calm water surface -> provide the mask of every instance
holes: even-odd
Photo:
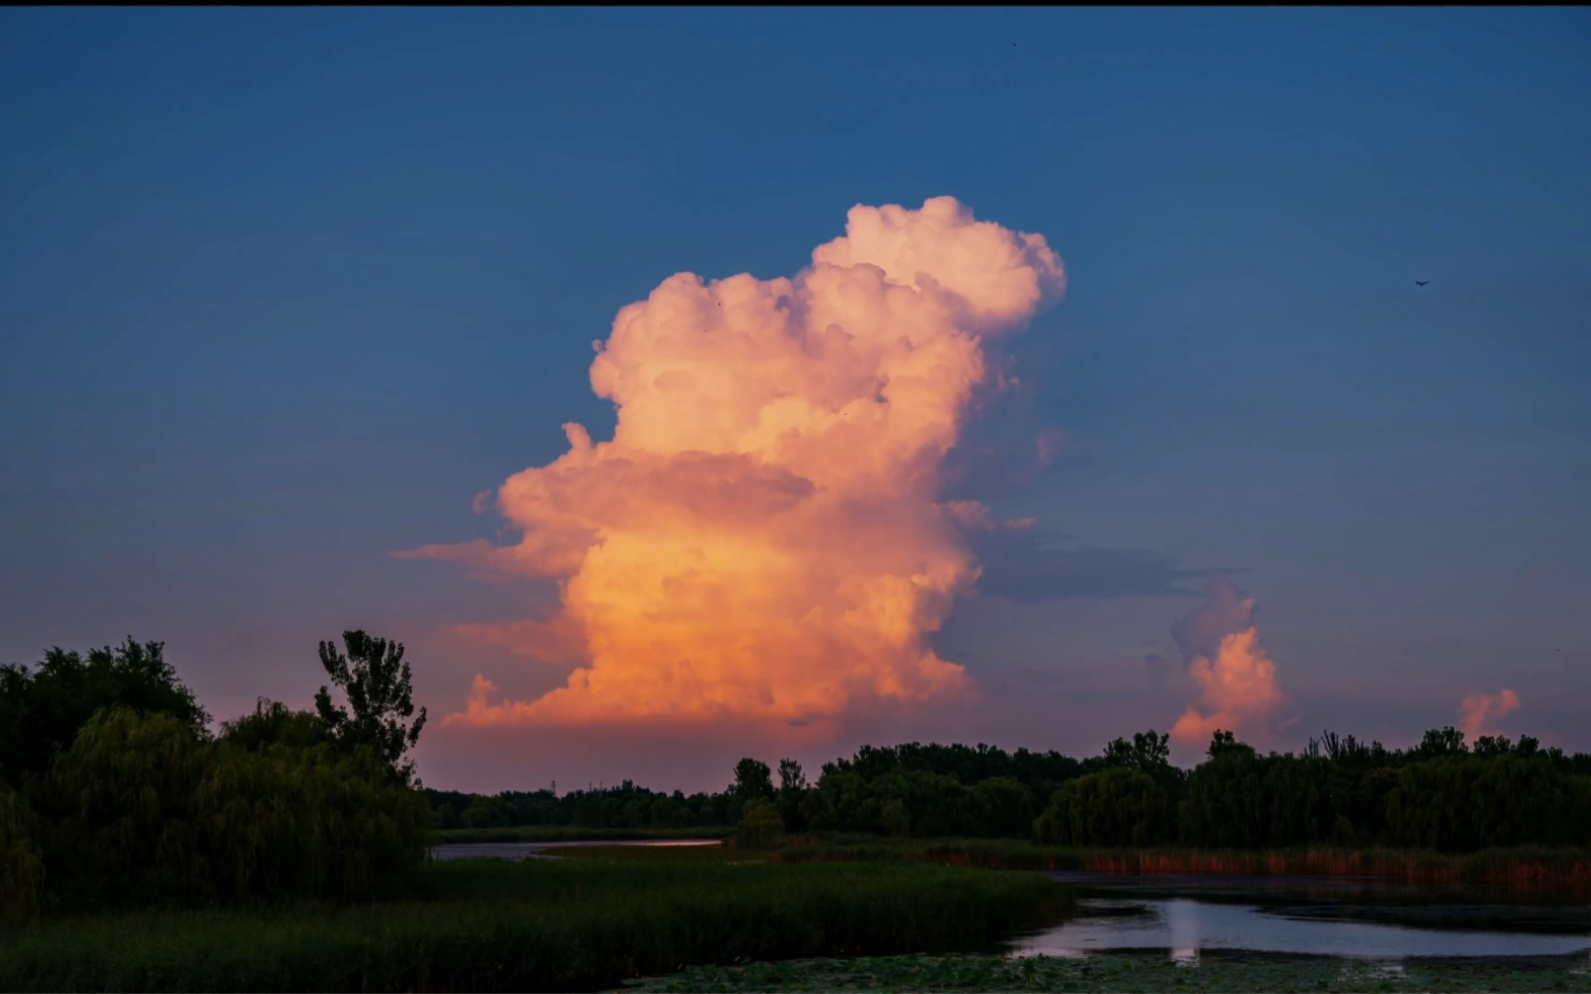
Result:
[[[1372,879],[1198,876],[1128,878],[1056,873],[1051,876],[1080,888],[1078,916],[1054,928],[1017,940],[1011,947],[1015,955],[1080,956],[1103,950],[1144,949],[1165,950],[1176,960],[1196,959],[1200,950],[1215,949],[1387,959],[1410,957],[1585,956],[1591,966],[1591,909],[1583,899],[1530,897],[1458,887],[1423,888]]]

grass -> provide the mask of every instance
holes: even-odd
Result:
[[[1170,848],[1130,850],[1046,847],[1018,840],[968,839],[889,839],[877,837],[792,838],[769,858],[778,862],[916,862],[1001,869],[1046,870],[1085,870],[1123,874],[1237,874],[1356,875],[1377,876],[1424,884],[1473,883],[1530,890],[1548,889],[1591,893],[1591,850],[1526,847],[1455,854],[1389,849],[1355,850],[1325,847],[1270,851],[1218,851]]]
[[[682,829],[603,829],[566,826],[533,825],[516,827],[436,830],[433,834],[438,843],[543,842],[662,840],[722,838],[732,835],[734,828],[723,826]]]
[[[1097,954],[1079,959],[1040,957],[1017,959],[983,955],[870,957],[847,960],[811,959],[696,968],[627,985],[625,992],[965,991],[969,992],[1050,991],[1108,992],[1239,991],[1556,991],[1591,992],[1591,976],[1584,957],[1407,960],[1394,964],[1323,957],[1207,951],[1195,963],[1175,963],[1163,952]]]
[[[1037,875],[988,873],[927,865],[731,865],[597,860],[459,861],[436,863],[424,873],[414,900],[338,908],[308,905],[249,911],[168,912],[49,920],[0,936],[0,990],[216,990],[591,990],[618,985],[626,978],[676,971],[686,966],[801,957],[986,950],[1016,932],[1057,920],[1068,904],[1067,890]]]

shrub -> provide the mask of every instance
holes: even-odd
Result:
[[[19,921],[31,918],[39,912],[44,881],[44,864],[36,839],[36,820],[25,798],[0,782],[0,921]]]
[[[772,802],[759,797],[751,800],[744,805],[742,818],[737,828],[737,842],[742,848],[756,849],[769,848],[775,844],[784,830],[784,821],[777,808]]]

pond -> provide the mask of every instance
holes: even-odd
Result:
[[[1051,873],[1052,877],[1079,889],[1077,914],[1062,924],[1014,941],[1012,954],[1075,957],[1108,950],[1165,950],[1174,960],[1196,960],[1201,950],[1236,950],[1376,959],[1580,955],[1591,961],[1591,911],[1583,897],[1496,891],[1463,887],[1419,887],[1371,878],[1244,877],[1230,876],[1123,877],[1079,873]]]
[[[721,845],[721,840],[715,839],[681,840],[572,841],[459,843],[444,843],[433,846],[432,857],[439,860],[467,858],[496,858],[512,860],[539,858],[545,849],[593,846],[638,846],[659,847]]]

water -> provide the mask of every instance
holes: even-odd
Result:
[[[713,839],[698,840],[666,840],[527,842],[453,843],[440,844],[432,848],[433,857],[440,860],[466,858],[496,858],[512,860],[522,860],[528,858],[541,858],[542,851],[554,847],[617,846],[688,846],[719,845],[721,840]]]
[[[1591,962],[1591,908],[1582,900],[1521,899],[1515,895],[1461,888],[1422,888],[1382,881],[1347,878],[1270,878],[1210,877],[1110,878],[1098,874],[1051,874],[1079,887],[1078,915],[1063,924],[1012,943],[1014,955],[1084,956],[1102,950],[1148,949],[1168,951],[1174,960],[1195,960],[1201,950],[1239,950],[1362,958],[1547,956],[1586,955]]]

